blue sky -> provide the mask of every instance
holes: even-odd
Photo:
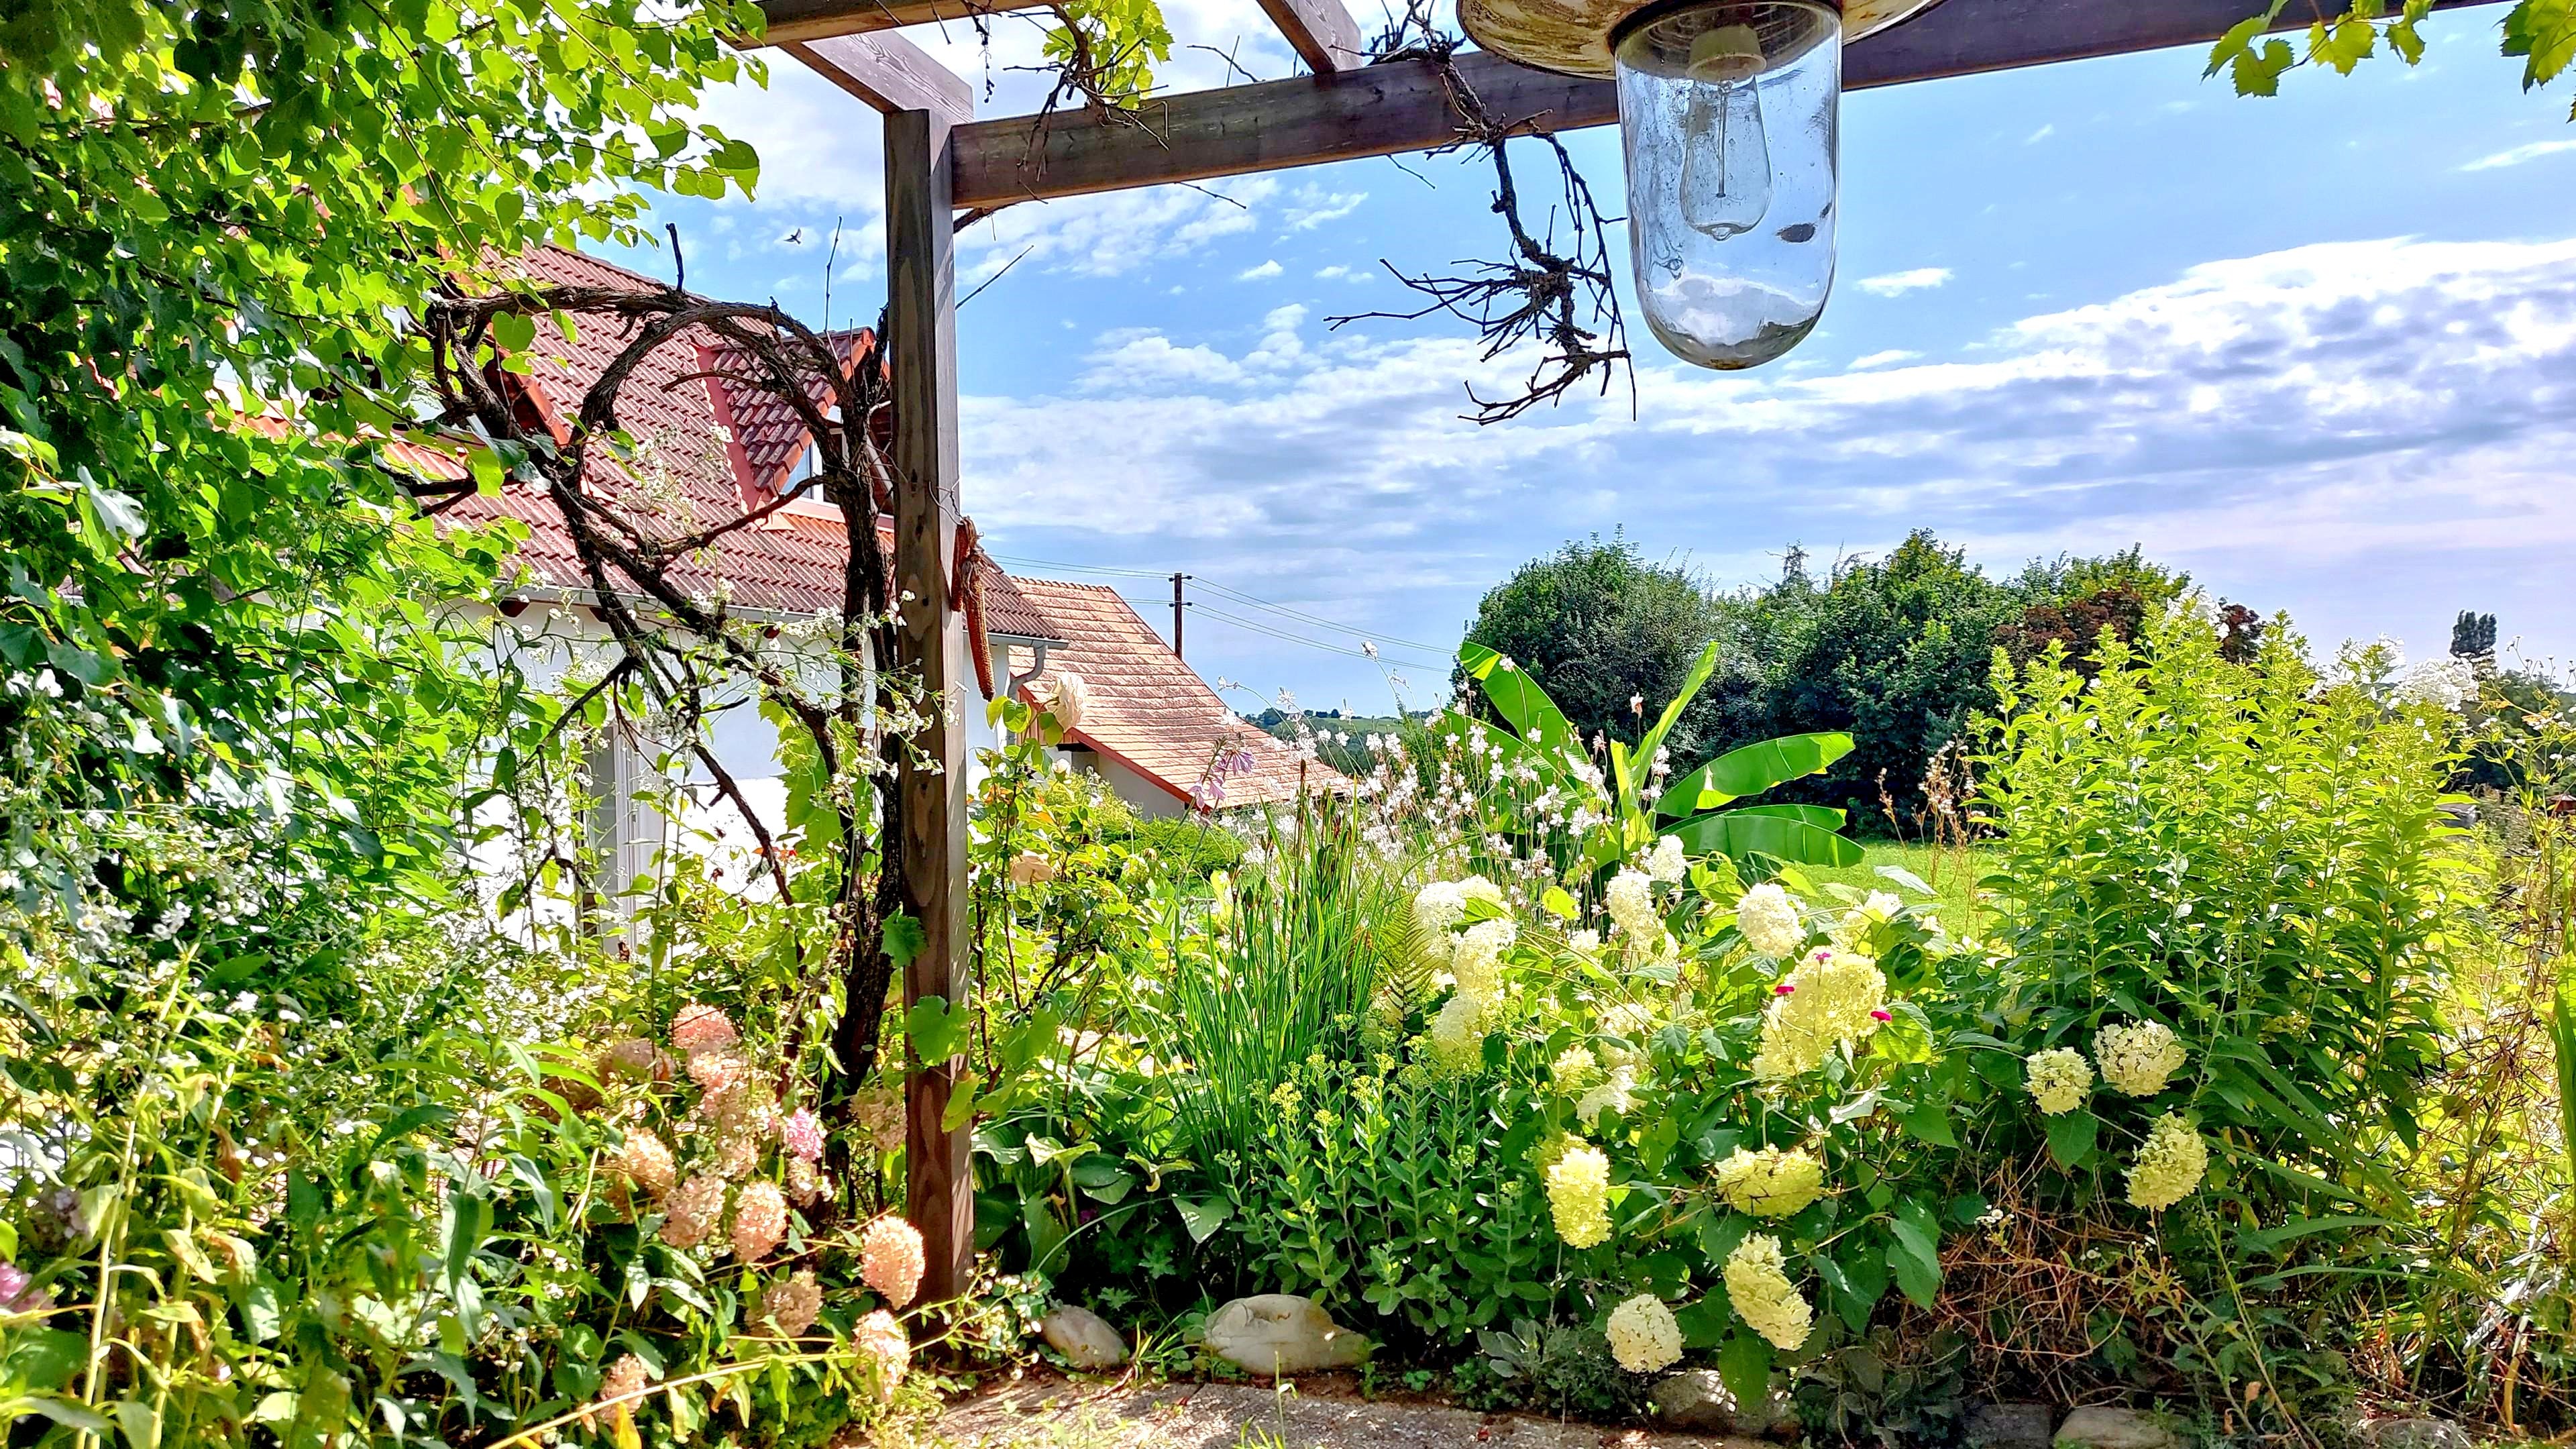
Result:
[[[1639,326],[1636,416],[1624,389],[1485,429],[1460,420],[1464,378],[1495,378],[1454,322],[1372,322],[1332,331],[1326,318],[1404,302],[1380,262],[1415,271],[1495,249],[1483,171],[1457,160],[1368,161],[1007,210],[961,236],[961,286],[995,279],[960,316],[966,506],[1015,571],[1114,583],[1150,605],[1168,583],[1017,560],[1193,575],[1294,615],[1204,590],[1186,642],[1200,671],[1322,707],[1383,708],[1388,683],[1355,644],[1375,640],[1425,703],[1480,593],[1526,558],[1613,529],[1724,584],[1772,576],[1791,542],[1821,558],[1878,551],[1927,526],[1999,574],[2033,556],[2143,545],[2222,596],[2290,613],[2314,640],[2394,635],[2418,655],[2439,651],[2457,609],[2491,609],[2528,656],[2576,657],[2576,147],[2565,91],[2522,94],[2517,63],[2496,56],[2497,6],[2437,19],[2423,66],[2374,61],[2349,78],[2294,73],[2279,100],[2244,100],[2200,76],[2200,52],[2173,51],[1863,92],[1845,98],[1840,279],[1822,328],[1782,364],[1726,377],[1671,364]],[[828,234],[843,220],[834,320],[873,315],[883,291],[875,119],[780,56],[768,86],[711,97],[709,116],[760,147],[766,169],[757,202],[672,202],[699,289],[778,300],[819,317]],[[1179,39],[1236,51],[1256,74],[1286,75],[1290,63],[1250,0],[1168,0]],[[1033,34],[1003,21],[987,53],[969,34],[918,39],[992,92],[982,114],[1027,111]],[[1620,207],[1615,129],[1572,140],[1607,209]],[[1221,83],[1214,57],[1184,50],[1165,74],[1174,89]]]

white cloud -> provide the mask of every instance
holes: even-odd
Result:
[[[1242,281],[1262,280],[1277,277],[1283,274],[1284,268],[1277,260],[1271,259],[1237,273],[1237,280]]]
[[[1320,188],[1305,187],[1300,189],[1294,202],[1286,210],[1286,224],[1290,231],[1308,230],[1350,215],[1368,198],[1365,192],[1323,192]]]
[[[1246,374],[1242,366],[1205,345],[1177,346],[1159,332],[1134,328],[1103,335],[1091,354],[1080,384],[1087,390],[1172,388],[1241,382]]]
[[[1920,352],[1902,349],[1887,349],[1869,353],[1854,360],[1848,366],[1849,371],[1858,371],[1887,366],[1895,363],[1913,360],[1922,356]]]
[[[2560,140],[2528,144],[2488,155],[2468,163],[2458,169],[2467,172],[2474,172],[2515,166],[2557,154],[2576,152],[2576,140]]]
[[[1363,283],[1372,279],[1374,273],[1367,269],[1335,264],[1318,269],[1313,275],[1319,280],[1334,280]]]
[[[1249,177],[1196,186],[1168,186],[1009,206],[959,234],[962,277],[971,283],[990,277],[1026,250],[1021,268],[1093,277],[1121,275],[1158,259],[1195,252],[1217,239],[1254,229],[1258,208],[1279,192],[1279,182],[1268,177]]]
[[[1856,284],[1864,290],[1881,297],[1893,297],[1913,290],[1937,288],[1950,281],[1954,273],[1948,268],[1925,267],[1861,279]]]
[[[2055,134],[2055,128],[2053,123],[2044,123],[2026,138],[2023,145],[2034,145],[2047,139]]]

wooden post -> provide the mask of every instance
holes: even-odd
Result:
[[[967,912],[967,817],[963,718],[971,675],[951,577],[960,511],[949,119],[929,110],[907,109],[890,113],[885,122],[888,354],[894,418],[895,562],[903,660],[918,671],[927,698],[943,707],[916,743],[929,766],[904,768],[899,783],[903,835],[899,852],[906,900],[922,925],[926,944],[905,972],[906,1008],[933,994],[956,1006],[971,999],[971,942]],[[962,1058],[953,1058],[911,1078],[907,1086],[907,1214],[925,1240],[924,1302],[953,1298],[965,1288],[974,1245],[974,1208],[968,1133],[941,1129]]]

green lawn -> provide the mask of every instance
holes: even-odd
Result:
[[[1878,867],[1888,866],[1906,870],[1934,888],[1940,919],[1954,935],[1976,932],[1986,926],[1988,913],[1973,901],[1974,882],[1988,869],[1980,851],[1945,850],[1922,845],[1864,841],[1865,858],[1860,865],[1838,869],[1802,867],[1808,879],[1820,885],[1835,881],[1864,890],[1894,890],[1913,904],[1923,904],[1917,893],[1876,873]]]

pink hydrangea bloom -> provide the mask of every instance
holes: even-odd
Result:
[[[742,1057],[730,1050],[713,1048],[691,1053],[688,1070],[692,1080],[711,1096],[729,1093],[739,1086],[749,1074],[749,1067]]]
[[[737,1196],[731,1244],[735,1256],[743,1262],[756,1262],[768,1256],[785,1238],[788,1225],[788,1208],[784,1195],[775,1183],[755,1182],[744,1187]]]
[[[726,1191],[725,1179],[701,1173],[691,1177],[670,1194],[664,1205],[666,1217],[659,1233],[663,1241],[671,1246],[684,1249],[696,1247],[705,1240],[722,1215]]]
[[[676,1169],[672,1152],[647,1128],[639,1124],[624,1128],[624,1140],[611,1162],[613,1168],[650,1194],[658,1197],[669,1192],[675,1180]]]
[[[819,1120],[810,1109],[799,1107],[784,1118],[780,1128],[782,1143],[793,1156],[810,1164],[819,1161],[824,1149],[824,1138]]]
[[[852,1347],[874,1373],[882,1396],[890,1401],[908,1369],[909,1343],[901,1325],[887,1310],[879,1309],[868,1314],[853,1330]]]
[[[895,1307],[907,1306],[915,1297],[926,1263],[922,1238],[916,1229],[903,1218],[888,1213],[871,1222],[862,1236],[862,1281],[881,1294]]]
[[[603,1076],[621,1076],[637,1080],[652,1080],[663,1074],[662,1053],[649,1041],[640,1037],[628,1036],[612,1041],[601,1055],[600,1070]]]
[[[673,1046],[689,1053],[732,1047],[741,1040],[736,1027],[722,1010],[705,1004],[693,1003],[681,1009],[675,1017],[671,1032]]]
[[[812,1271],[800,1271],[791,1277],[774,1281],[761,1297],[761,1313],[786,1337],[798,1337],[810,1329],[819,1316],[823,1297]]]
[[[0,1315],[41,1312],[53,1306],[50,1293],[32,1291],[32,1277],[12,1262],[0,1261]]]

